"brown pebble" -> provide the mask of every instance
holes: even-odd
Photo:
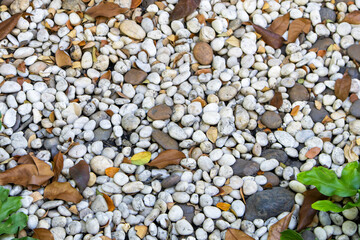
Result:
[[[163,132],[160,130],[154,129],[152,133],[152,137],[154,141],[158,143],[161,147],[165,149],[165,150],[172,149],[178,150],[179,147],[177,141],[173,139],[167,134]]]
[[[290,100],[292,103],[298,101],[308,101],[310,97],[308,90],[302,85],[300,84],[295,84],[295,86],[290,89],[289,92],[289,96]]]
[[[164,104],[159,105],[155,106],[149,110],[147,114],[148,116],[149,117],[154,120],[165,120],[170,118],[172,114],[172,109],[168,106]]]
[[[275,112],[270,111],[266,111],[261,117],[261,123],[265,125],[267,127],[271,129],[276,129],[280,127],[282,123],[282,120],[279,114]]]
[[[133,85],[137,85],[142,83],[146,78],[147,77],[147,73],[141,70],[135,69],[130,69],[130,71],[129,71],[125,74],[124,79],[126,83],[129,83]]]
[[[213,59],[213,51],[211,47],[208,43],[204,42],[198,42],[195,46],[193,50],[193,53],[195,58],[199,63],[203,65],[210,65]]]

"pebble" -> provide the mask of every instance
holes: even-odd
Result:
[[[359,61],[360,59],[359,55],[358,55],[360,52],[360,45],[356,44],[352,44],[354,45],[349,46],[346,50],[347,53],[350,58],[356,60],[354,61]]]
[[[231,86],[225,86],[221,88],[220,89],[218,93],[219,99],[222,101],[228,101],[232,99],[236,96],[237,92],[236,88],[235,88]]]
[[[172,109],[168,106],[164,104],[162,104],[160,105],[154,106],[154,107],[150,109],[147,113],[148,117],[154,120],[165,120],[170,118],[172,114]]]
[[[276,113],[271,111],[266,111],[261,117],[261,122],[267,127],[271,129],[276,129],[280,127],[281,127],[282,121],[282,120],[279,114]]]
[[[97,174],[99,175],[103,175],[105,174],[105,170],[110,167],[114,167],[113,166],[114,163],[108,158],[104,156],[95,156],[95,157],[91,159],[90,164],[91,169]]]
[[[77,145],[73,147],[69,150],[68,155],[73,158],[80,158],[84,156],[86,154],[87,150],[85,145]]]
[[[351,115],[352,115],[357,118],[360,118],[360,100],[356,100],[358,101],[353,102],[351,106],[349,112],[350,110]]]
[[[140,40],[146,37],[146,33],[143,28],[134,21],[132,20],[124,20],[120,25],[120,31],[129,37],[135,39]]]
[[[193,53],[195,58],[200,64],[204,65],[208,65],[212,63],[213,57],[213,50],[209,44],[205,42],[199,42],[194,46]]]
[[[141,70],[132,68],[132,69],[125,74],[124,78],[125,82],[129,83],[133,85],[137,85],[141,83],[145,80],[147,76],[146,72],[145,72]]]
[[[175,228],[178,234],[185,236],[187,235],[191,235],[194,231],[193,227],[192,226],[187,220],[183,219],[181,219],[175,223]]]
[[[155,142],[157,142],[163,148],[167,150],[168,149],[173,149],[178,150],[179,148],[177,141],[172,138],[167,134],[162,131],[155,129],[154,128],[151,135]]]
[[[298,84],[294,84],[296,85],[290,89],[289,92],[289,98],[291,102],[302,101],[308,101],[310,97],[309,93],[306,88],[302,85]]]
[[[136,181],[135,182],[131,182],[126,184],[122,187],[122,191],[126,193],[136,193],[140,191],[144,188],[144,184],[142,182]]]
[[[15,93],[20,91],[21,90],[21,86],[16,82],[12,81],[5,81],[3,85],[1,87],[1,89],[0,87],[2,93]]]

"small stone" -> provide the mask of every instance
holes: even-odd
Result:
[[[147,73],[141,70],[132,68],[132,69],[125,74],[124,78],[125,82],[129,83],[133,85],[138,85],[142,83],[146,78],[147,77]]]
[[[16,122],[16,118],[17,112],[12,108],[8,109],[4,115],[3,119],[3,123],[6,127],[10,128],[14,126]]]
[[[121,124],[123,128],[127,131],[131,131],[137,128],[140,123],[140,119],[134,115],[130,113],[127,113],[122,119],[122,120]]]
[[[240,200],[236,200],[234,201],[233,201],[231,205],[231,209],[235,212],[237,217],[242,217],[244,215],[245,211],[245,204]]]
[[[15,50],[14,54],[14,58],[21,59],[31,56],[35,51],[35,49],[30,47],[22,47]]]
[[[84,156],[86,154],[87,150],[86,146],[81,144],[79,145],[74,146],[69,150],[68,155],[73,158],[80,158]]]
[[[171,221],[175,222],[180,220],[183,216],[183,211],[181,207],[176,205],[172,207],[169,211],[168,216]]]
[[[236,96],[237,92],[236,88],[235,88],[231,86],[225,86],[221,88],[218,93],[219,99],[222,101],[228,101],[232,99]]]
[[[221,217],[221,210],[219,208],[212,206],[205,206],[203,209],[203,211],[206,217],[213,219],[217,219]]]
[[[98,221],[97,218],[92,218],[94,219],[87,220],[86,223],[86,228],[87,232],[94,235],[98,233],[100,229],[100,226]]]
[[[314,44],[311,48],[315,48],[319,50],[327,50],[327,49],[330,45],[334,44],[334,41],[330,38],[319,38]]]
[[[356,120],[349,123],[350,130],[353,134],[360,135],[360,120]]]
[[[187,220],[183,219],[180,220],[175,223],[175,228],[178,233],[178,234],[186,236],[187,235],[191,235],[194,231],[193,227],[192,226]]]
[[[139,40],[140,40],[146,37],[146,33],[141,26],[136,23],[135,21],[131,20],[124,20],[120,25],[120,31],[129,37],[132,38]]]
[[[1,87],[1,93],[12,93],[19,92],[21,90],[21,86],[16,82],[12,81],[5,81],[3,85]]]
[[[154,141],[158,143],[161,147],[165,149],[165,150],[172,149],[178,150],[179,147],[177,141],[172,138],[167,134],[160,130],[154,129],[153,128],[152,134],[153,135],[151,135]]]
[[[29,4],[29,0],[15,0],[10,6],[10,7],[12,14],[15,14],[23,12],[28,8],[30,3]]]
[[[216,112],[205,112],[202,117],[202,120],[207,124],[212,125],[216,125],[220,120],[220,114]]]
[[[321,22],[328,20],[333,21],[331,22],[336,22],[336,15],[335,11],[331,9],[326,7],[322,7],[320,10]]]
[[[139,181],[134,181],[136,182],[131,182],[126,184],[122,187],[122,191],[125,193],[136,193],[142,190],[143,188],[144,190],[144,185],[143,183]]]
[[[278,186],[280,182],[280,181],[279,177],[275,174],[271,172],[265,172],[264,175],[266,177],[267,181],[267,183],[271,184],[272,187]]]
[[[199,63],[203,65],[210,65],[213,59],[213,51],[211,47],[208,43],[204,42],[199,42],[194,46],[193,53],[195,58]]]
[[[280,143],[285,147],[296,148],[298,145],[298,143],[293,136],[291,136],[288,132],[282,131],[275,131],[274,134],[279,143]]]
[[[260,169],[260,167],[258,163],[257,162],[240,159],[239,159],[231,166],[233,170],[233,174],[241,177],[248,176],[254,176]]]
[[[112,131],[112,129],[107,129],[97,128],[96,130],[95,128],[94,134],[94,138],[91,140],[96,141],[104,141],[109,139],[111,135]]]
[[[113,167],[113,162],[108,158],[104,156],[95,156],[90,162],[90,166],[93,171],[97,174],[99,175],[103,175],[105,174],[105,170],[110,167]]]
[[[176,174],[173,174],[163,180],[161,183],[161,186],[166,189],[167,188],[169,188],[174,186],[178,183],[180,182],[181,178],[180,176]]]
[[[80,11],[84,11],[86,7],[85,3],[83,1],[79,0],[62,0],[62,8],[67,10]]]
[[[282,119],[278,113],[271,111],[266,111],[261,117],[261,122],[267,127],[271,129],[276,129],[280,127],[281,127],[282,121]]]
[[[4,64],[0,65],[0,75],[3,76],[13,75],[16,76],[17,72],[16,67],[14,65],[10,64]]]
[[[302,101],[308,101],[310,97],[308,90],[302,85],[300,84],[295,84],[295,86],[290,89],[289,92],[289,98],[291,102]]]
[[[267,159],[275,159],[285,164],[288,160],[288,155],[283,150],[279,149],[267,149],[263,151],[261,157],[263,157]]]
[[[184,204],[180,204],[177,206],[180,206],[182,210],[186,220],[191,223],[193,222],[193,220],[195,213],[195,207],[191,205]]]
[[[358,44],[354,44],[352,45],[346,49],[346,51],[349,57],[354,60],[358,62],[360,61],[360,45]]]
[[[154,120],[165,120],[170,118],[172,114],[172,109],[168,106],[164,104],[159,105],[155,106],[154,107],[150,109],[147,113],[148,117],[149,117]]]
[[[352,115],[357,118],[360,118],[360,99],[356,101],[352,103],[352,104],[349,111],[350,111],[351,115]]]

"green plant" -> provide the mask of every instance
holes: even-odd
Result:
[[[360,193],[360,164],[356,161],[347,164],[342,171],[341,177],[339,179],[334,171],[323,167],[316,167],[308,171],[300,173],[296,176],[298,181],[304,184],[310,185],[314,185],[318,189],[320,193],[330,197],[336,195],[342,197],[351,197],[356,196],[357,193]],[[320,200],[312,204],[312,208],[318,210],[323,211],[327,211],[340,212],[350,208],[360,206],[360,197],[359,200],[355,203],[351,201],[347,202],[345,206],[341,207],[329,200]]]
[[[286,230],[282,232],[281,233],[280,240],[304,240],[300,234],[293,230],[289,229]]]

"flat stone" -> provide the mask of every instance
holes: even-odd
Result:
[[[91,206],[91,211],[92,209],[95,213],[98,212],[104,212],[108,211],[108,206],[105,199],[102,195],[97,195],[95,199],[92,203]]]
[[[135,69],[132,68],[131,70],[126,73],[124,77],[124,81],[133,85],[138,85],[142,83],[146,78],[147,77],[147,73],[141,70]]]
[[[112,129],[103,129],[99,127],[100,128],[95,129],[94,132],[94,137],[93,141],[104,141],[109,139],[112,133]]]
[[[91,159],[90,164],[90,168],[91,166],[92,171],[99,175],[105,175],[105,170],[110,167],[113,167],[113,162],[108,158],[104,156],[95,156],[95,157]]]
[[[276,187],[271,189],[258,192],[248,198],[246,202],[247,202],[245,214],[244,219],[252,221],[255,219],[261,219],[266,220],[271,217],[277,217],[281,213],[288,211],[290,211],[294,204],[294,198],[295,194],[289,190],[280,187]]]
[[[289,90],[289,98],[292,103],[298,101],[308,101],[310,97],[308,90],[302,85],[297,83],[296,85]]]
[[[262,152],[261,157],[263,157],[267,159],[267,160],[271,159],[275,159],[279,161],[279,162],[286,163],[288,160],[288,156],[285,151],[278,149],[267,149]]]
[[[169,176],[164,179],[161,183],[162,187],[166,189],[167,188],[173,187],[174,186],[178,183],[180,182],[181,178],[180,176],[176,174],[173,174]]]
[[[329,114],[325,108],[321,107],[319,111],[315,106],[315,104],[311,102],[312,103],[309,103],[311,110],[310,114],[309,114],[312,119],[315,123],[318,122],[322,122],[322,121],[325,117],[325,116],[329,115]]]
[[[298,146],[298,143],[293,136],[291,136],[288,132],[282,131],[275,131],[274,134],[279,143],[286,147],[294,148]]]
[[[1,93],[12,93],[19,92],[21,90],[21,86],[16,82],[12,81],[5,81],[3,85],[1,87]]]
[[[183,210],[183,214],[185,218],[188,222],[192,223],[192,219],[194,218],[195,214],[195,210],[194,206],[183,204],[176,204]]]
[[[355,116],[356,118],[360,118],[360,99],[352,103],[351,108],[350,106],[350,111],[351,115]]]
[[[141,26],[136,23],[135,21],[131,20],[125,20],[121,23],[120,27],[120,31],[124,34],[131,38],[133,38],[139,40],[140,40],[146,37],[146,33]]]
[[[321,22],[328,20],[332,20],[330,21],[334,22],[336,21],[336,15],[335,11],[326,7],[322,7],[320,10]]]
[[[221,88],[218,93],[219,99],[222,101],[228,101],[232,99],[236,96],[237,92],[237,89],[235,87],[231,86],[225,86]]]
[[[330,38],[319,38],[314,44],[311,48],[317,48],[319,50],[327,50],[327,49],[330,45],[334,44],[334,41]]]
[[[271,172],[265,172],[263,175],[266,177],[267,181],[267,183],[271,184],[272,186],[273,187],[278,186],[280,182],[280,181],[279,177],[275,174]]]
[[[160,105],[154,106],[154,107],[150,109],[147,113],[147,116],[154,120],[165,120],[170,118],[172,114],[172,109],[168,106],[164,104],[162,104]]]
[[[301,233],[302,238],[305,240],[315,240],[316,238],[315,234],[311,231],[309,230],[305,230],[305,231]]]
[[[266,111],[261,117],[261,122],[267,127],[271,129],[276,129],[280,127],[281,127],[282,121],[282,120],[279,114],[275,112],[271,111]]]
[[[252,176],[256,175],[260,168],[259,164],[257,162],[240,159],[239,159],[231,166],[233,170],[233,174],[241,177],[248,176]]]
[[[167,134],[160,130],[155,129],[152,131],[152,135],[151,135],[154,141],[158,143],[161,147],[165,149],[165,150],[172,149],[178,150],[179,149],[178,142],[172,138]]]
[[[79,0],[62,0],[62,8],[67,10],[80,11],[84,11],[86,7],[86,6],[83,1]]]
[[[204,42],[199,42],[194,46],[193,53],[195,58],[199,63],[203,65],[210,65],[213,59],[213,51],[211,47],[208,43]]]
[[[347,73],[352,77],[350,78],[355,78],[359,79],[360,78],[360,74],[357,68],[353,67],[340,67],[340,68],[339,72],[343,74],[347,71]],[[326,80],[328,79],[327,77]],[[325,95],[324,93],[323,95]]]
[[[360,60],[360,45],[358,44],[354,44],[349,47],[348,47],[346,51],[347,51],[347,53],[351,59],[356,60],[358,63]]]

